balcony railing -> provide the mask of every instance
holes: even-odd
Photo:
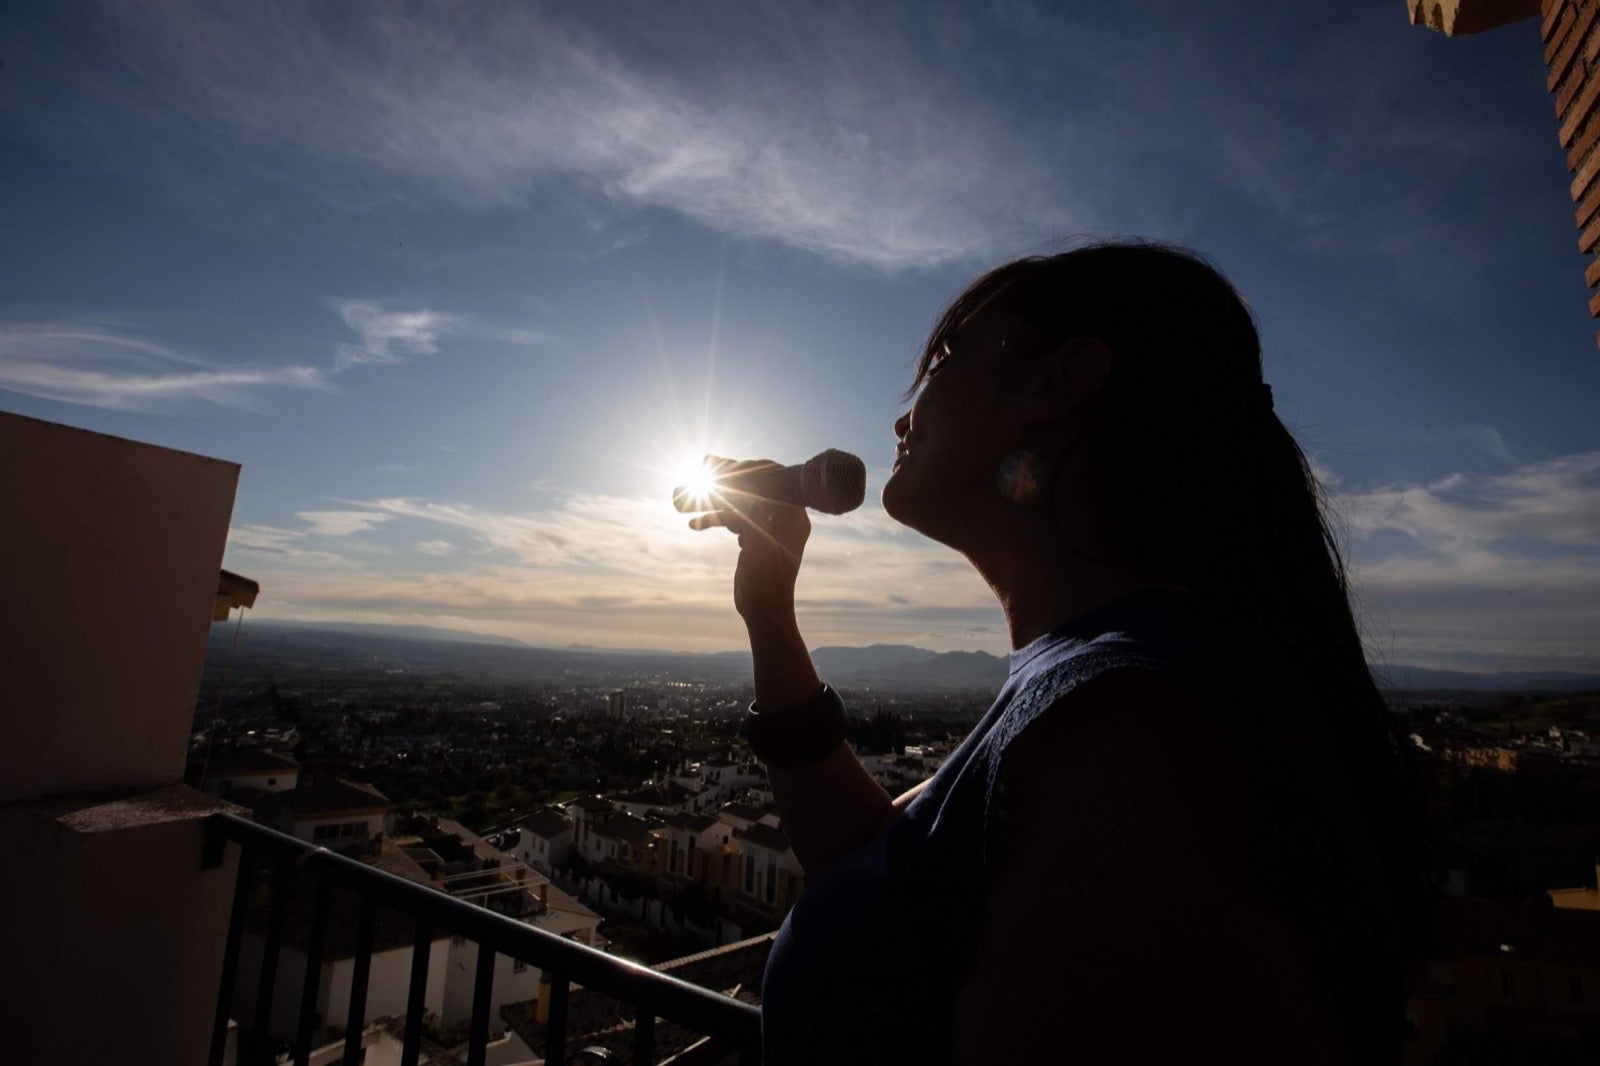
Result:
[[[564,1066],[568,1000],[572,983],[612,996],[636,1011],[632,1061],[639,1064],[654,1063],[655,1019],[666,1019],[708,1036],[746,1066],[759,1063],[760,1029],[757,1008],[578,943],[232,815],[216,814],[208,819],[204,865],[218,867],[230,840],[242,848],[217,1002],[209,1063],[222,1066],[246,919],[254,893],[264,874],[268,893],[264,942],[251,1025],[241,1024],[241,1052],[262,1046],[270,1022],[280,953],[293,891],[308,887],[315,896],[291,1061],[306,1066],[311,1055],[325,942],[335,887],[355,892],[360,904],[342,1063],[351,1066],[360,1062],[376,913],[386,907],[410,916],[415,926],[403,1045],[403,1066],[415,1066],[420,1055],[431,945],[438,935],[461,936],[478,944],[467,1066],[485,1063],[496,953],[538,967],[550,983],[545,1064]]]

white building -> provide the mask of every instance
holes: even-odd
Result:
[[[786,837],[778,827],[758,822],[735,833],[740,849],[740,872],[735,899],[773,915],[787,911],[804,887],[804,873]]]
[[[303,840],[347,854],[360,854],[373,851],[389,829],[393,806],[381,792],[371,786],[342,780],[330,780],[301,786],[285,791],[262,794],[251,806],[256,821]]]
[[[694,813],[680,813],[667,818],[665,825],[668,851],[666,860],[665,873],[670,878],[706,883],[709,875],[706,865],[732,838],[732,825],[714,816]]]
[[[596,864],[610,861],[627,867],[652,844],[652,830],[657,824],[620,811],[615,811],[588,825],[578,852],[586,861]]]
[[[514,853],[518,861],[549,876],[564,864],[573,841],[574,823],[559,808],[547,807],[524,817],[517,822],[520,834]]]
[[[246,748],[217,753],[206,762],[202,784],[204,791],[225,797],[233,797],[245,794],[288,791],[297,787],[300,768],[295,759],[258,748]]]
[[[560,807],[573,822],[572,847],[582,854],[587,845],[588,834],[594,822],[616,811],[616,807],[609,801],[597,795],[575,798]]]
[[[610,797],[611,802],[619,809],[637,817],[668,814],[694,809],[703,789],[692,790],[676,783],[670,782],[663,784],[648,784],[640,788]]]

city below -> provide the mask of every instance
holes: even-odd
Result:
[[[251,622],[214,626],[191,734],[188,780],[276,829],[629,959],[755,1002],[772,933],[805,887],[804,873],[788,844],[762,767],[745,747],[740,726],[751,694],[748,656],[535,648],[425,629]],[[1439,960],[1418,978],[1409,1021],[1417,1031],[1438,1029],[1428,1011],[1457,1010],[1479,994],[1501,1005],[1518,1001],[1513,971],[1473,992],[1463,966],[1480,943],[1500,944],[1540,988],[1555,980],[1572,1008],[1600,993],[1600,963],[1575,964],[1560,944],[1584,936],[1600,903],[1594,882],[1600,823],[1600,677],[1519,675],[1473,675],[1413,671],[1439,687],[1386,690],[1421,766],[1444,909]],[[886,790],[896,795],[930,776],[988,706],[1005,673],[1005,658],[878,646],[819,649],[816,664],[848,701],[851,744]],[[519,966],[495,977],[493,1008],[507,1035],[538,1051],[549,993],[536,971]],[[469,999],[446,987],[429,1017],[429,1038],[445,1048],[461,1040]],[[598,1047],[616,1007],[599,997],[589,1007]],[[409,940],[380,937],[376,950],[409,958]],[[318,1037],[337,1040],[341,1028],[330,1022]],[[367,1013],[381,1020],[381,992]]]

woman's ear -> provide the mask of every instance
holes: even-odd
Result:
[[[1034,424],[1052,422],[1090,402],[1103,390],[1110,375],[1112,359],[1109,347],[1097,337],[1082,336],[1063,342],[1042,355],[1025,362],[1020,388],[1015,395],[1018,415],[1024,423]]]

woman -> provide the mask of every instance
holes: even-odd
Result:
[[[1403,948],[1422,929],[1427,901],[1405,752],[1369,675],[1348,603],[1343,566],[1301,449],[1273,412],[1251,313],[1231,285],[1197,255],[1159,244],[1117,241],[1010,263],[979,278],[942,315],[921,357],[882,504],[894,519],[964,554],[996,593],[1011,632],[1010,675],[994,705],[932,779],[892,801],[843,742],[843,704],[816,674],[795,620],[795,585],[810,523],[801,509],[744,497],[691,521],[695,528],[725,527],[740,538],[734,595],[755,655],[751,747],[767,762],[782,823],[809,881],[775,943],[763,988],[766,1063],[1173,1062],[1206,1053],[1236,1064],[1398,1062],[1404,1017]]]

